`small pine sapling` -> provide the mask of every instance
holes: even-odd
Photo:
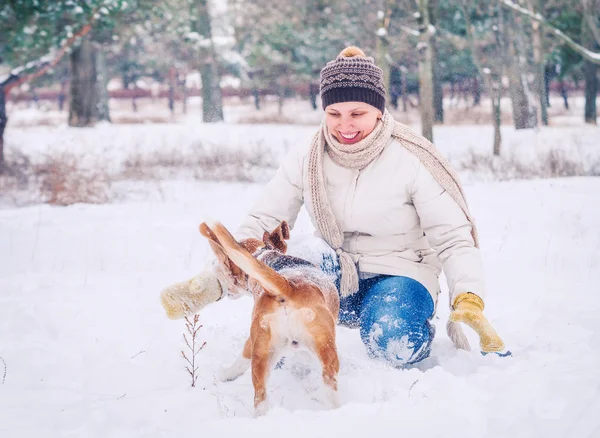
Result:
[[[206,343],[205,341],[200,345],[198,338],[198,332],[203,326],[199,324],[199,315],[195,314],[192,320],[191,318],[185,316],[187,334],[183,333],[183,338],[186,345],[190,351],[188,356],[184,350],[181,351],[181,355],[185,360],[187,364],[185,368],[191,378],[191,386],[195,387],[198,374],[197,375],[198,367],[195,361],[196,355],[205,347]]]

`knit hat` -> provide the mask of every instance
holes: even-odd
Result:
[[[372,57],[366,57],[363,51],[356,47],[350,46],[343,50],[334,60],[327,63],[320,73],[320,91],[323,109],[330,105],[341,102],[363,102],[371,105],[384,112],[385,108],[386,96],[382,69],[376,66]]]

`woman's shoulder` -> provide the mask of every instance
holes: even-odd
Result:
[[[416,170],[421,162],[418,157],[402,144],[402,141],[396,138],[392,137],[390,143],[385,150],[386,153],[384,158],[390,160],[397,160],[397,164],[400,164],[404,166],[408,166]]]

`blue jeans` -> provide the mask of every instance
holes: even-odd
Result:
[[[359,281],[359,291],[349,297],[341,299],[340,307],[339,324],[351,327],[359,327],[361,338],[370,356],[381,359],[396,367],[404,367],[420,361],[429,356],[435,329],[430,320],[434,311],[434,303],[427,289],[416,280],[407,277],[383,275]]]
[[[360,329],[361,338],[370,356],[383,360],[393,366],[402,368],[420,361],[429,356],[431,349],[431,344],[435,334],[435,328],[430,321],[434,312],[434,303],[430,294],[422,284],[411,278],[400,276],[379,275],[359,282],[359,290],[349,297],[341,298],[339,320],[340,325]],[[339,291],[339,266],[331,254],[324,254],[321,267],[326,273],[337,275],[336,284]]]

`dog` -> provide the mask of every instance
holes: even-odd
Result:
[[[244,346],[242,354],[233,365],[223,371],[221,379],[227,382],[241,376],[251,365],[254,390],[254,403],[256,415],[264,415],[268,410],[266,383],[269,371],[280,357],[283,349],[287,347],[296,348],[305,347],[316,355],[321,362],[323,379],[332,407],[338,407],[337,380],[339,369],[339,360],[336,347],[336,327],[339,310],[339,296],[334,282],[315,265],[303,259],[286,255],[289,226],[284,220],[272,233],[265,232],[262,240],[248,239],[238,242],[223,225],[217,222],[210,225],[200,224],[200,233],[207,238],[219,264],[219,273],[231,294],[251,293],[254,298],[250,335]]]

